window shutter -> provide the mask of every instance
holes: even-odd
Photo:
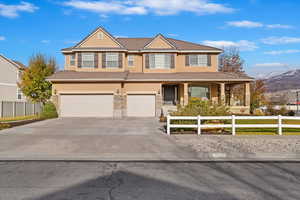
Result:
[[[175,55],[174,54],[170,54],[171,58],[171,69],[174,69],[175,67]]]
[[[210,66],[211,66],[211,55],[207,55],[207,65]]]
[[[102,68],[106,68],[106,53],[102,53]]]
[[[189,59],[189,55],[186,55],[185,58],[185,66],[190,66]]]
[[[148,69],[149,69],[149,54],[146,54],[145,57],[145,68]]]
[[[77,64],[78,68],[81,68],[82,62],[82,54],[80,53],[78,53],[77,58]]]
[[[122,68],[123,59],[121,58],[123,58],[122,53],[119,53],[118,57],[120,58],[118,58],[119,64],[119,68]]]
[[[95,68],[98,68],[98,59],[99,61],[98,57],[98,53],[94,53],[94,62]]]

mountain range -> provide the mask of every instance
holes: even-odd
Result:
[[[266,86],[268,92],[274,92],[290,90],[300,90],[300,69],[295,69],[297,70],[293,70],[289,71],[279,74],[267,77],[264,79]]]

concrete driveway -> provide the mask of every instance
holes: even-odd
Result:
[[[108,160],[112,161],[123,160],[180,160],[193,159],[195,154],[187,148],[178,145],[172,137],[168,137],[162,130],[162,126],[156,118],[144,118],[112,119],[90,118],[58,118],[34,123],[0,131],[0,160]]]

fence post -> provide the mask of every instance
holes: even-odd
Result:
[[[197,131],[198,135],[201,135],[201,117],[199,114],[197,117],[197,127],[198,133]]]
[[[278,134],[281,135],[282,135],[282,117],[280,114],[278,117]]]
[[[232,115],[232,135],[235,136],[236,134],[236,122],[235,115]]]
[[[14,100],[13,105],[13,117],[16,117],[16,102]]]
[[[32,103],[32,107],[33,105],[32,110],[33,108],[32,113],[33,111],[32,115],[35,115],[35,103]]]
[[[4,117],[3,116],[3,101],[0,101],[0,118]]]
[[[23,116],[26,116],[26,102],[22,102],[23,104]]]
[[[170,135],[170,115],[167,115],[167,135]]]

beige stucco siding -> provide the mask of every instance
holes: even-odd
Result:
[[[143,70],[143,58],[142,54],[127,54],[125,60],[125,70],[127,70],[131,72],[142,72]],[[134,65],[132,66],[128,66],[128,55],[132,55],[134,58]]]
[[[66,92],[66,93],[70,92],[79,93],[81,92],[84,93],[93,92],[91,93],[102,92],[111,92],[116,93],[121,91],[121,83],[54,83],[52,88],[53,92],[53,94],[57,94]]]
[[[161,83],[128,83],[124,84],[124,92],[126,93],[139,92],[143,93],[144,92],[156,93],[161,92]]]
[[[174,53],[175,57],[174,63],[176,68],[172,69],[146,69],[145,64],[146,59],[145,58],[146,54],[138,53],[132,54],[122,53],[122,59],[123,67],[121,68],[112,69],[108,68],[102,68],[102,53],[98,52],[98,68],[78,68],[77,65],[77,59],[78,53],[75,53],[75,65],[73,66],[70,65],[70,58],[71,54],[65,54],[65,69],[67,70],[84,71],[90,72],[94,71],[101,72],[121,72],[127,70],[131,72],[135,72],[156,73],[163,73],[186,72],[214,72],[218,71],[218,55],[216,54],[210,54],[211,56],[211,66],[186,66],[185,63],[185,57],[187,54],[179,53],[181,54]],[[134,57],[134,66],[128,66],[128,55],[133,55]]]

